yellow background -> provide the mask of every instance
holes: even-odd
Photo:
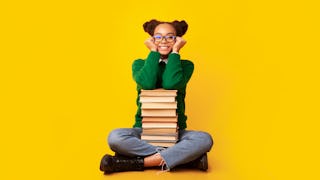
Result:
[[[195,71],[189,84],[186,98],[189,129],[203,130],[211,133],[216,143],[209,155],[209,172],[189,171],[175,172],[156,175],[156,171],[122,173],[110,175],[113,179],[137,178],[142,179],[246,179],[316,179],[319,163],[318,147],[319,141],[319,34],[319,6],[312,1],[256,1],[252,0],[242,1],[231,0],[221,1],[168,1],[122,1],[9,1],[0,3],[1,34],[0,43],[1,106],[0,115],[1,122],[0,179],[91,179],[109,179],[98,170],[100,158],[106,153],[111,153],[106,143],[106,137],[111,130],[118,127],[131,127],[134,121],[136,90],[131,74],[131,62],[137,58],[145,58],[149,52],[142,42],[149,36],[142,30],[142,24],[153,18],[161,20],[186,20],[190,28],[184,37],[188,44],[181,50],[182,58],[192,60],[195,64]]]

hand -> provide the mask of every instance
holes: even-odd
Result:
[[[154,40],[153,37],[151,37],[147,39],[144,43],[147,47],[149,49],[152,51],[157,51],[157,47],[155,43],[154,44]]]
[[[179,52],[179,51],[186,43],[186,41],[180,37],[176,37],[176,41],[173,47],[172,51],[175,52]]]

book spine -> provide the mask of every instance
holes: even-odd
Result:
[[[178,140],[177,123],[178,119],[176,111],[177,107],[177,103],[176,98],[177,94],[177,90],[171,90],[157,89],[155,90],[141,90],[140,95],[141,110],[142,122],[142,128],[143,130],[141,135],[141,139],[155,146],[159,146],[168,147],[173,146]]]

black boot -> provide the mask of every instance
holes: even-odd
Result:
[[[115,156],[114,154],[115,157],[126,158],[130,158],[130,157],[123,155],[119,153],[115,152]]]
[[[114,172],[131,171],[143,171],[144,169],[144,162],[143,158],[138,157],[132,158],[113,156],[107,154],[101,159],[100,170],[102,171],[106,174]]]
[[[203,171],[207,171],[208,167],[207,153],[204,154],[198,158],[197,159],[185,164],[179,165],[178,164],[177,168],[187,168],[198,169]]]

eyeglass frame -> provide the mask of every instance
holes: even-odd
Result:
[[[177,36],[169,35],[163,36],[159,35],[153,35],[155,36],[151,36],[153,37],[155,42],[161,42],[164,38],[166,42],[174,42],[175,41]],[[173,37],[173,40],[172,41],[168,41],[169,36],[170,37]],[[159,37],[160,36],[161,38],[162,39],[158,40],[154,37]]]

